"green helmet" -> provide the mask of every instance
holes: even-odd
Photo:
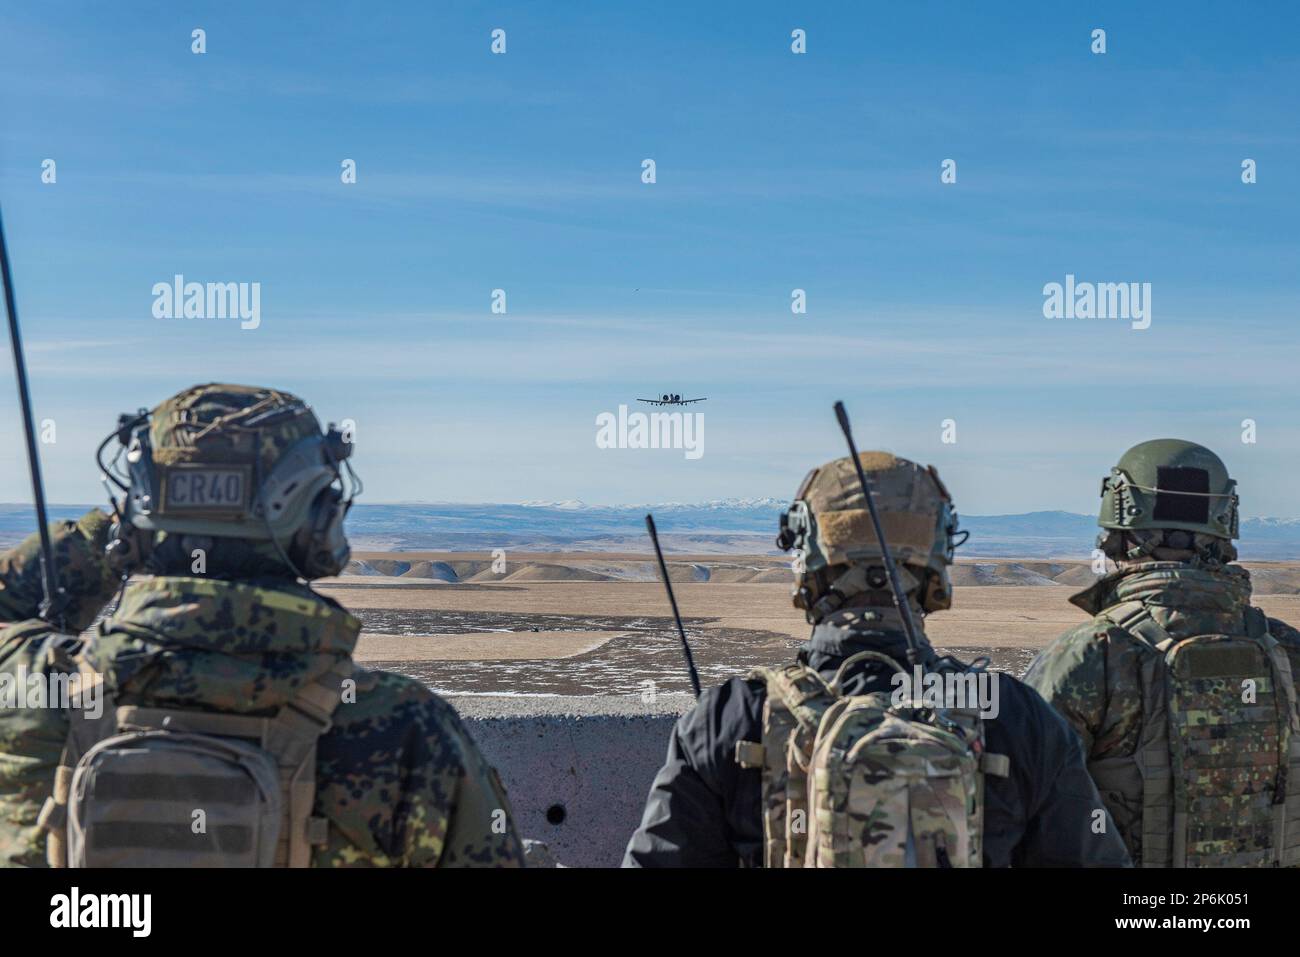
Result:
[[[1218,456],[1201,445],[1178,439],[1158,439],[1141,443],[1128,450],[1102,481],[1099,526],[1113,530],[1180,530],[1227,539],[1238,538],[1238,499],[1235,482]]]
[[[882,555],[851,459],[846,456],[812,470],[801,484],[790,510],[782,515],[778,547],[799,552],[793,604],[808,611],[814,622],[856,592],[889,588],[883,578],[875,582],[863,576],[863,569],[878,565]],[[888,546],[908,589],[923,586],[918,600],[925,611],[950,608],[952,588],[948,573],[958,541],[958,518],[949,494],[933,466],[925,467],[885,452],[863,452],[858,455],[864,470],[868,475]]]
[[[117,483],[126,494],[122,522],[152,539],[159,533],[270,543],[300,577],[313,578],[336,574],[346,565],[349,551],[342,525],[356,489],[355,475],[345,501],[341,467],[351,452],[351,443],[332,425],[324,434],[312,409],[298,397],[274,389],[209,383],[184,390],[148,412],[122,416],[116,436],[125,448],[129,484]]]

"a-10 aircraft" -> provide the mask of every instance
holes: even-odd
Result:
[[[685,405],[705,401],[707,397],[688,399],[682,399],[681,394],[663,394],[660,398],[656,399],[638,398],[637,401],[646,403],[657,406],[674,405]]]

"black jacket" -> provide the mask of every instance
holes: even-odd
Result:
[[[653,782],[641,824],[628,845],[623,864],[632,867],[713,867],[762,866],[761,770],[740,768],[735,759],[736,741],[760,741],[766,691],[763,682],[736,678],[705,692],[695,707],[680,718],[670,741],[666,763]],[[984,866],[1130,866],[1123,840],[1107,814],[1103,833],[1096,833],[1097,812],[1105,816],[1104,804],[1086,770],[1081,744],[1071,726],[1034,691],[1009,675],[998,675],[999,713],[985,723],[986,750],[1010,757],[1009,777],[985,776]],[[844,659],[857,651],[871,649],[884,652],[906,665],[904,635],[864,620],[858,612],[841,612],[816,627],[798,657],[829,680]],[[843,684],[848,695],[891,690],[887,666],[868,660],[851,667]]]

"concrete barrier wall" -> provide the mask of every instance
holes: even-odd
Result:
[[[612,698],[456,698],[452,700],[487,759],[497,768],[509,795],[520,835],[544,842],[558,863],[572,867],[618,867],[628,840],[639,823],[650,784],[664,760],[672,725],[690,699],[673,695],[648,708],[636,699]]]

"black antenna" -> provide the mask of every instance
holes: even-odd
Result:
[[[878,543],[881,548],[883,563],[890,583],[895,605],[902,619],[907,646],[907,659],[909,664],[915,666],[921,662],[916,628],[906,596],[899,579],[896,565],[888,548],[878,513],[871,492],[870,486],[860,461],[845,408],[840,400],[833,405],[836,415],[849,447],[851,459],[855,467]]]
[[[701,686],[691,650],[678,609],[652,514],[646,514],[646,525],[653,544],[658,562],[680,638],[694,696],[698,699],[701,694]]]
[[[28,459],[41,547],[40,560],[44,599],[40,607],[40,617],[62,629],[62,604],[48,528],[48,521],[38,454],[34,421],[18,320],[10,262],[4,235],[3,220],[0,216],[0,271],[3,281],[4,298],[20,402],[24,422]]]

